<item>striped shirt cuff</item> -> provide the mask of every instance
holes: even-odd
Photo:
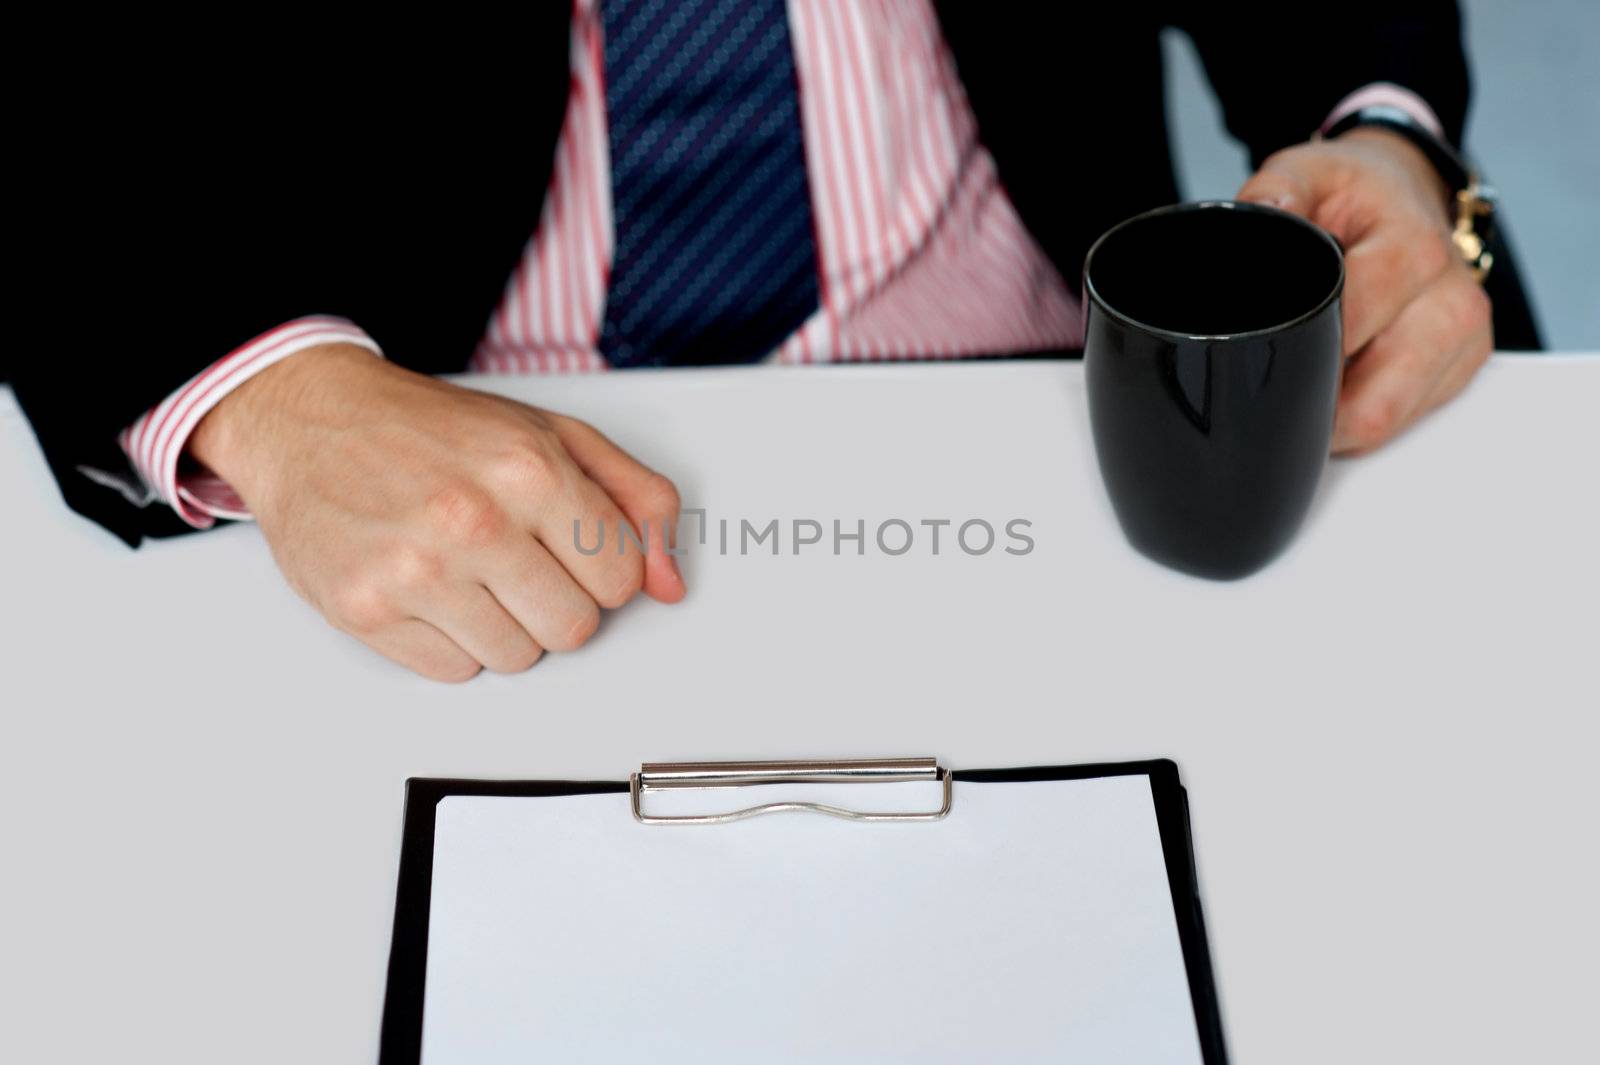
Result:
[[[1444,139],[1443,127],[1435,112],[1423,98],[1410,90],[1392,83],[1378,82],[1363,87],[1348,95],[1335,106],[1322,125],[1323,133],[1351,113],[1367,107],[1384,106],[1400,109],[1421,124],[1436,137]]]
[[[225,481],[203,468],[179,473],[179,464],[188,440],[200,420],[228,394],[264,369],[304,349],[321,344],[346,343],[366,348],[381,358],[381,349],[364,331],[346,319],[330,316],[310,316],[296,319],[260,335],[214,362],[121,432],[119,442],[152,497],[172,506],[182,519],[195,528],[209,528],[217,518],[241,520],[251,517],[245,504]]]

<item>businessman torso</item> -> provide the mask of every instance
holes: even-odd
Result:
[[[71,322],[69,357],[33,358],[17,387],[63,488],[84,491],[75,469],[120,464],[115,434],[211,361],[246,339],[309,312],[341,315],[361,325],[398,364],[431,373],[463,370],[539,222],[568,102],[571,5],[553,0],[478,17],[456,12],[426,21],[273,18],[224,28],[141,24],[72,38],[73,49],[41,90],[73,99],[69,120],[49,126],[36,172],[53,233],[34,256],[42,303],[52,320]],[[1258,41],[1259,13],[1202,14],[1185,5],[1131,4],[1088,13],[1063,5],[950,3],[935,4],[942,33],[1007,198],[1069,289],[1075,289],[1086,247],[1109,224],[1177,197],[1167,142],[1159,33],[1175,24],[1195,38],[1234,132],[1256,158],[1303,139],[1352,88],[1382,79],[1407,83],[1434,106],[1451,138],[1458,139],[1467,91],[1453,6],[1445,2],[1385,16],[1355,11],[1316,42]],[[86,362],[99,388],[75,387]]]

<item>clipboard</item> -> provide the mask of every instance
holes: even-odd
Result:
[[[425,1050],[424,1020],[429,1014],[430,923],[435,905],[435,849],[449,842],[439,836],[440,811],[463,802],[486,806],[481,800],[552,800],[602,804],[606,833],[647,842],[658,852],[692,844],[693,848],[733,846],[734,839],[691,834],[746,832],[745,840],[766,838],[759,825],[794,819],[836,824],[819,860],[828,861],[836,845],[860,842],[851,832],[878,831],[873,839],[903,847],[937,847],[946,822],[976,819],[979,801],[1010,794],[987,786],[1024,785],[1047,801],[1064,782],[1101,782],[1095,787],[1135,788],[1141,795],[1145,778],[1159,847],[1156,870],[1165,877],[1161,898],[1181,955],[1178,976],[1186,986],[1196,1052],[1180,1059],[1226,1065],[1227,1057],[1194,864],[1186,793],[1174,762],[1162,760],[1002,769],[949,770],[931,758],[792,762],[646,763],[626,781],[494,781],[414,778],[408,781],[395,913],[380,1042],[379,1065],[446,1065],[465,1056]],[[909,806],[876,802],[876,784],[923,783],[923,801]],[[570,1045],[520,1047],[517,1060],[573,1060]],[[628,959],[625,945],[595,943],[595,952],[611,951],[612,973],[633,973],[645,959]],[[715,795],[705,811],[685,810],[680,800],[668,812],[656,809],[662,800]],[[545,812],[556,805],[494,802],[487,810]],[[638,904],[654,902],[649,870],[638,869]],[[794,796],[807,788],[829,791],[827,801]],[[539,850],[539,839],[523,840],[519,828],[515,846]],[[701,1021],[682,1015],[682,1030],[692,1034]],[[697,1051],[682,1058],[717,1062],[723,1058]],[[670,1053],[651,1053],[654,1060],[678,1060]],[[782,1054],[763,1053],[764,1060],[787,1060]],[[559,967],[562,959],[546,957],[540,962]],[[562,878],[564,870],[550,869],[549,877]],[[923,893],[938,894],[923,881]],[[1048,897],[1049,884],[1037,888]]]

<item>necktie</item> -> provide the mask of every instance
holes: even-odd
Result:
[[[602,0],[615,244],[599,348],[613,366],[743,362],[762,357],[797,328],[818,305],[818,283],[815,241],[785,0]]]

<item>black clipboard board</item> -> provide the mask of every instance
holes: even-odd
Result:
[[[403,836],[379,1050],[379,1065],[420,1065],[436,810],[442,798],[457,795],[532,797],[633,792],[635,816],[639,815],[640,773],[626,781],[496,781],[413,777],[407,781]],[[1228,1065],[1218,997],[1212,969],[1194,858],[1187,796],[1174,761],[1159,759],[1129,762],[971,770],[943,770],[948,811],[949,782],[1000,783],[1066,780],[1132,775],[1149,777],[1166,870],[1204,1065]],[[803,763],[746,763],[794,766]]]

